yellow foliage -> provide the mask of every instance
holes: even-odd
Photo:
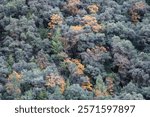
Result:
[[[49,74],[51,75],[46,76],[46,84],[45,84],[47,87],[51,87],[52,88],[56,86],[57,84],[59,86],[62,93],[64,92],[66,84],[64,78],[58,75],[53,74]]]
[[[94,5],[90,5],[86,8],[88,9],[90,13],[94,13],[94,14],[98,12],[99,8],[96,4],[92,4]]]

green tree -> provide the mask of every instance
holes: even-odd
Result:
[[[63,46],[61,41],[60,40],[61,36],[61,32],[60,28],[57,28],[55,33],[54,34],[52,38],[51,44],[51,48],[53,53],[56,54],[60,53],[63,49]]]

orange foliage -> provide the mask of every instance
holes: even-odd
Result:
[[[90,82],[90,80],[87,76],[88,80],[87,82],[83,82],[81,85],[81,86],[83,89],[87,89],[88,91],[92,91],[93,90],[92,86],[93,86]]]
[[[71,14],[74,15],[78,14],[79,10],[77,6],[80,2],[80,0],[68,0],[67,3],[68,4],[64,6],[64,9]]]
[[[107,77],[106,80],[106,90],[102,91],[96,88],[94,92],[96,97],[103,96],[107,96],[115,94],[114,93],[114,86],[113,79],[111,77]]]
[[[92,48],[91,51],[95,54],[99,54],[101,52],[107,52],[106,48],[102,46],[95,46],[95,48]]]
[[[94,13],[94,14],[98,12],[99,8],[96,4],[92,4],[94,5],[89,5],[87,8],[90,13]]]
[[[56,26],[54,25],[61,25],[63,22],[63,20],[61,16],[57,14],[53,14],[50,19],[50,22],[48,24],[49,28],[52,29]]]
[[[139,15],[137,11],[140,10],[144,10],[146,8],[146,4],[143,2],[137,2],[130,8],[129,12],[131,16],[131,20],[133,23],[137,23],[140,19],[141,18],[140,15],[140,13]]]
[[[42,52],[39,52],[37,56],[37,57],[36,61],[40,68],[43,69],[45,69],[48,65],[49,67],[49,62],[46,55]]]
[[[80,74],[78,75],[83,74],[84,74],[84,70],[85,68],[83,64],[81,64],[80,60],[76,59],[65,59],[65,62],[69,63],[73,63],[77,65],[77,68],[75,73]]]
[[[20,80],[22,76],[22,75],[18,73],[15,71],[14,71],[8,76],[8,80],[13,80],[15,77],[16,80]]]
[[[22,77],[22,74],[18,73],[15,71],[13,71],[8,77],[8,81],[5,86],[6,88],[7,93],[9,94],[13,94],[17,95],[21,94],[21,89],[13,82],[18,82],[18,84]],[[15,80],[17,81],[14,81]]]
[[[90,26],[94,32],[98,32],[102,30],[102,26],[101,25],[97,23],[97,21],[95,17],[89,15],[85,15],[82,19],[83,19],[84,25],[85,26]]]
[[[88,91],[92,91],[92,84],[89,82],[85,82],[87,83],[82,83],[81,87],[84,89],[87,89]]]
[[[106,80],[107,90],[108,94],[113,95],[114,93],[114,86],[113,79],[111,77],[107,77]]]
[[[84,28],[83,27],[79,25],[77,26],[71,26],[70,29],[74,31],[80,31]]]
[[[139,21],[140,17],[141,16],[137,13],[133,11],[130,11],[131,15],[131,21],[135,23],[137,23]]]
[[[107,52],[106,48],[102,46],[95,46],[95,48],[89,49],[87,49],[87,53],[95,60],[97,60],[95,61],[99,60],[101,54]]]
[[[59,86],[62,93],[64,92],[66,83],[65,82],[64,78],[58,75],[53,74],[49,74],[51,75],[46,76],[46,84],[44,84],[48,87],[51,87],[52,88],[56,86],[57,84]]]
[[[79,10],[77,7],[78,6],[72,5],[68,5],[67,8],[69,12],[73,15],[74,15],[78,14]]]
[[[103,92],[97,89],[95,89],[95,93],[94,91],[96,97],[103,96],[108,96],[109,94],[107,91]]]
[[[144,2],[136,2],[133,7],[133,9],[144,9],[146,5]]]
[[[95,17],[89,15],[85,15],[83,18],[83,20],[85,24],[86,25],[90,25],[91,26],[96,23],[97,23],[97,21]]]
[[[76,5],[80,3],[80,0],[68,0],[68,4],[71,5]]]
[[[5,88],[6,86],[6,90],[8,94],[19,94],[17,95],[21,94],[21,89],[13,84],[9,82],[7,84],[6,82]]]

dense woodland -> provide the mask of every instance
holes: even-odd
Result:
[[[0,0],[0,99],[5,100],[9,99],[12,100],[42,100],[46,99],[51,100],[133,100],[150,100],[150,0]]]

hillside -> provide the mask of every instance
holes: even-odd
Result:
[[[107,99],[114,100],[150,100],[150,0],[0,0],[0,99],[4,100],[5,99],[42,100],[46,99],[51,100],[103,100]]]

